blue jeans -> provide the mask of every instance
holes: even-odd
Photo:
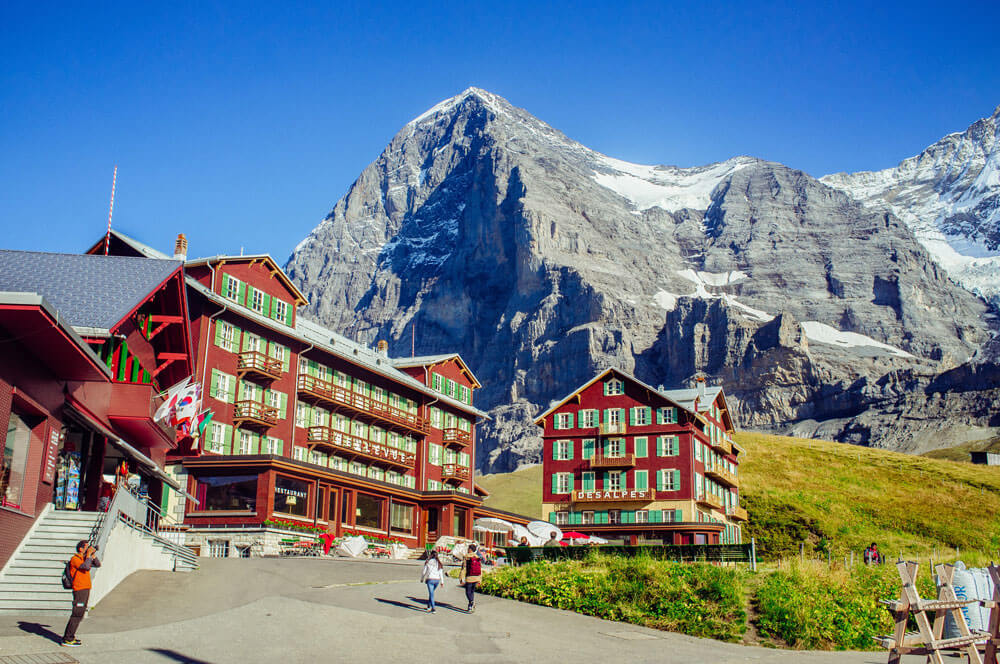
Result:
[[[425,581],[428,588],[429,599],[428,602],[428,608],[432,610],[436,609],[435,604],[434,595],[436,590],[440,583],[440,581],[435,579]]]

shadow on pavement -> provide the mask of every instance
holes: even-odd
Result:
[[[417,604],[404,603],[400,601],[387,599],[383,598],[375,597],[375,601],[385,604],[389,604],[398,607],[416,611],[424,612],[426,607],[425,603]]]
[[[202,660],[189,657],[170,649],[154,648],[149,648],[148,651],[156,653],[166,658],[182,664],[212,664],[212,663]]]
[[[18,627],[23,631],[40,636],[54,642],[59,643],[62,641],[62,635],[52,631],[49,625],[25,621],[18,621]]]
[[[441,608],[446,608],[461,613],[468,613],[463,609],[448,603],[436,599],[435,602],[436,607]],[[427,604],[427,600],[418,598],[409,595],[407,598],[425,607]]]

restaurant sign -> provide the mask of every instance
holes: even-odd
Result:
[[[589,491],[585,490],[574,491],[573,496],[573,500],[577,502],[627,501],[644,501],[653,499],[652,491],[648,489],[642,490],[608,490],[604,491],[594,490]]]
[[[59,452],[60,445],[62,441],[62,432],[58,429],[51,429],[46,444],[44,452],[43,475],[42,481],[51,485],[54,481]]]

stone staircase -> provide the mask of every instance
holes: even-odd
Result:
[[[0,575],[0,614],[25,613],[63,615],[69,614],[72,593],[61,586],[61,575],[65,564],[74,553],[77,542],[83,539],[89,539],[100,515],[96,513],[50,510],[41,516],[26,540]]]
[[[66,563],[74,553],[79,540],[90,539],[103,513],[65,511],[49,509],[40,518],[0,575],[0,614],[32,614],[65,616],[70,613],[71,591],[62,588],[61,575]],[[151,532],[119,522],[115,527],[128,529],[137,533],[163,554],[166,559],[173,558],[173,571],[185,572],[197,569],[199,560],[193,552]],[[95,579],[102,574],[102,570],[96,570]],[[98,556],[103,559],[107,552],[101,551]],[[91,603],[99,601],[92,595]]]

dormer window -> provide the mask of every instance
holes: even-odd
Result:
[[[612,379],[604,383],[604,395],[609,396],[620,395],[624,394],[624,382],[618,379]]]
[[[225,275],[226,276],[223,295],[227,298],[237,302],[241,302],[240,294],[241,286],[244,284],[239,280],[229,276]]]

